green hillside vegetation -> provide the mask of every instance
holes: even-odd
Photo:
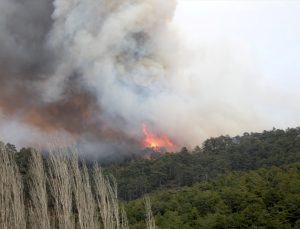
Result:
[[[279,166],[293,162],[300,161],[300,128],[281,130],[275,129],[261,133],[246,133],[241,136],[231,137],[227,136],[223,136],[206,140],[201,147],[197,147],[193,150],[189,151],[184,147],[180,153],[172,154],[158,155],[154,156],[153,160],[133,160],[123,164],[106,166],[106,171],[113,174],[118,181],[119,195],[123,200],[132,200],[141,197],[143,194],[166,188],[186,186],[190,186],[197,182],[200,182],[215,178],[229,171],[244,171],[253,170],[261,168],[267,168],[271,166]]]
[[[12,222],[16,226],[10,228],[23,228],[24,223],[28,224],[37,223],[32,219],[41,218],[40,222],[45,226],[34,224],[38,228],[48,228],[53,225],[58,228],[64,228],[65,224],[80,225],[79,228],[96,227],[107,223],[111,225],[118,225],[122,222],[126,223],[120,228],[127,228],[127,222],[125,214],[117,203],[117,189],[120,199],[127,203],[126,208],[131,228],[146,228],[145,219],[149,221],[148,229],[155,224],[145,212],[150,212],[150,202],[140,198],[146,194],[151,193],[152,206],[157,225],[161,228],[294,228],[300,228],[300,177],[300,128],[284,130],[275,129],[261,133],[247,133],[237,137],[222,136],[206,140],[201,147],[197,147],[191,151],[184,148],[179,153],[165,154],[154,153],[151,160],[140,159],[132,159],[126,162],[104,165],[103,170],[96,169],[101,162],[87,164],[72,155],[58,152],[59,158],[52,154],[45,156],[29,148],[24,148],[19,151],[11,144],[0,144],[1,173],[0,180],[0,197],[7,202],[1,203],[1,211],[5,213],[3,218],[0,214],[0,220],[7,225]],[[102,214],[100,209],[110,209],[110,218]],[[101,199],[103,192],[104,187],[107,198]],[[110,178],[112,173],[119,188],[115,186],[114,178]],[[96,215],[92,220],[91,215]]]
[[[291,165],[280,168],[276,167],[247,172],[232,172],[213,181],[198,183],[190,187],[165,190],[151,194],[152,209],[158,228],[168,229],[169,228],[232,228],[300,228],[300,163],[296,163]],[[128,218],[131,223],[130,228],[136,229],[141,228],[145,228],[145,216],[143,212],[144,207],[143,200],[137,200],[128,203],[126,207]]]

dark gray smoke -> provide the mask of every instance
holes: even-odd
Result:
[[[265,94],[256,66],[242,53],[243,58],[234,58],[231,52],[231,47],[225,44],[221,47],[206,47],[191,53],[185,49],[171,21],[176,7],[176,0],[44,0],[0,0],[0,134],[3,139],[19,145],[36,144],[45,144],[54,136],[76,142],[82,150],[90,154],[106,157],[118,154],[129,154],[143,147],[143,126],[147,126],[154,136],[168,136],[176,146],[186,145],[195,146],[208,137],[226,133],[238,134],[242,130],[249,131],[269,127],[269,111],[275,111],[272,107],[268,110],[265,105],[272,104],[271,94]]]
[[[129,120],[128,114],[124,115],[123,107],[128,107],[124,100],[136,99],[140,96],[147,96],[148,91],[147,86],[153,80],[157,80],[165,72],[153,49],[155,39],[171,17],[175,4],[161,4],[157,1],[114,1],[96,0],[92,1],[32,0],[27,1],[11,0],[1,0],[0,5],[0,107],[2,115],[1,122],[2,137],[15,140],[18,145],[37,143],[43,144],[49,135],[62,133],[78,142],[83,143],[83,148],[93,152],[98,151],[103,152],[116,151],[130,151],[130,147],[140,146],[142,122],[148,122],[137,114]],[[139,109],[133,106],[128,109]]]

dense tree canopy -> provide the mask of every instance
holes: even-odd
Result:
[[[163,154],[157,153],[151,154],[151,160],[140,158],[121,163],[105,165],[103,169],[105,173],[114,175],[118,184],[119,197],[128,202],[127,211],[132,228],[145,228],[145,207],[142,200],[135,200],[147,193],[152,193],[151,197],[155,218],[159,228],[293,228],[300,228],[300,128],[281,130],[275,129],[261,133],[246,133],[237,137],[222,136],[206,140],[201,147],[196,147],[193,151],[183,148],[180,152]],[[25,201],[30,200],[29,195],[31,176],[28,171],[33,150],[24,148],[19,151],[12,144],[6,144],[5,149],[17,162],[22,178]],[[48,171],[48,157],[44,155],[43,159],[45,170]],[[52,210],[53,202],[50,198],[48,205]],[[143,152],[149,153],[150,149]]]
[[[138,198],[147,193],[164,188],[169,187],[190,186],[196,182],[205,181],[223,174],[229,171],[244,171],[273,166],[278,166],[298,161],[300,161],[300,127],[293,129],[281,130],[275,129],[261,133],[246,133],[242,136],[231,137],[227,136],[222,136],[206,140],[201,147],[196,147],[193,151],[188,151],[184,148],[180,153],[162,155],[158,154],[151,160],[134,160],[123,164],[107,166],[106,170],[114,175],[118,181],[120,197],[125,200],[130,200]]]
[[[247,172],[233,172],[208,182],[197,183],[191,187],[164,190],[151,194],[152,208],[158,227],[166,229],[171,228],[240,228],[300,228],[300,163],[282,167],[283,168],[275,167]],[[130,201],[127,205],[127,213],[131,224],[131,228],[145,228],[145,217],[143,209],[143,200]]]

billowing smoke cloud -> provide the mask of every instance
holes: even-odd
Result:
[[[87,143],[95,142],[96,148],[101,151],[101,144],[106,150],[108,145],[121,145],[123,149],[125,143],[131,146],[140,144],[141,139],[142,123],[152,121],[147,118],[151,109],[147,108],[147,102],[163,90],[162,82],[169,77],[172,67],[170,62],[161,49],[168,40],[163,37],[168,35],[168,25],[171,20],[176,5],[174,1],[163,3],[154,0],[144,1],[120,1],[92,0],[82,1],[58,0],[54,1],[48,0],[39,1],[35,0],[23,2],[16,0],[1,0],[0,33],[1,54],[0,79],[1,86],[0,103],[2,115],[2,137],[13,136],[7,133],[8,126],[14,128],[13,133],[23,135],[13,139],[27,139],[18,142],[32,142],[31,135],[26,134],[31,126],[33,132],[39,131],[48,134],[64,132],[74,137],[77,141]],[[12,125],[8,124],[11,119]]]
[[[1,0],[0,5],[0,107],[2,114],[0,126],[2,137],[12,140],[21,145],[47,141],[47,137],[41,136],[60,133],[73,138],[87,153],[96,153],[104,157],[117,153],[131,153],[139,149],[143,135],[142,128],[145,124],[155,133],[166,134],[179,146],[183,145],[194,146],[210,136],[227,133],[238,133],[242,130],[254,130],[268,126],[265,122],[264,112],[260,110],[265,104],[253,104],[263,93],[256,77],[260,74],[254,71],[255,67],[249,59],[236,59],[229,51],[231,46],[226,44],[219,48],[211,48],[199,49],[197,56],[183,47],[171,22],[176,6],[176,0],[161,1],[157,0],[30,0],[25,2],[18,0]]]

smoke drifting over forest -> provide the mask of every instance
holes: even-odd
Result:
[[[118,152],[130,152],[134,148],[139,148],[143,138],[143,126],[146,125],[153,132],[159,135],[166,135],[178,145],[194,146],[209,136],[227,133],[237,133],[241,130],[251,130],[260,127],[266,116],[260,109],[264,104],[254,104],[262,93],[255,68],[247,58],[238,60],[228,57],[226,48],[201,50],[200,54],[194,55],[184,47],[172,21],[176,7],[176,1],[144,0],[32,0],[25,1],[15,0],[1,0],[0,5],[0,129],[1,137],[20,146],[28,144],[42,144],[49,141],[48,135],[60,135],[75,140],[85,151],[102,155]]]

